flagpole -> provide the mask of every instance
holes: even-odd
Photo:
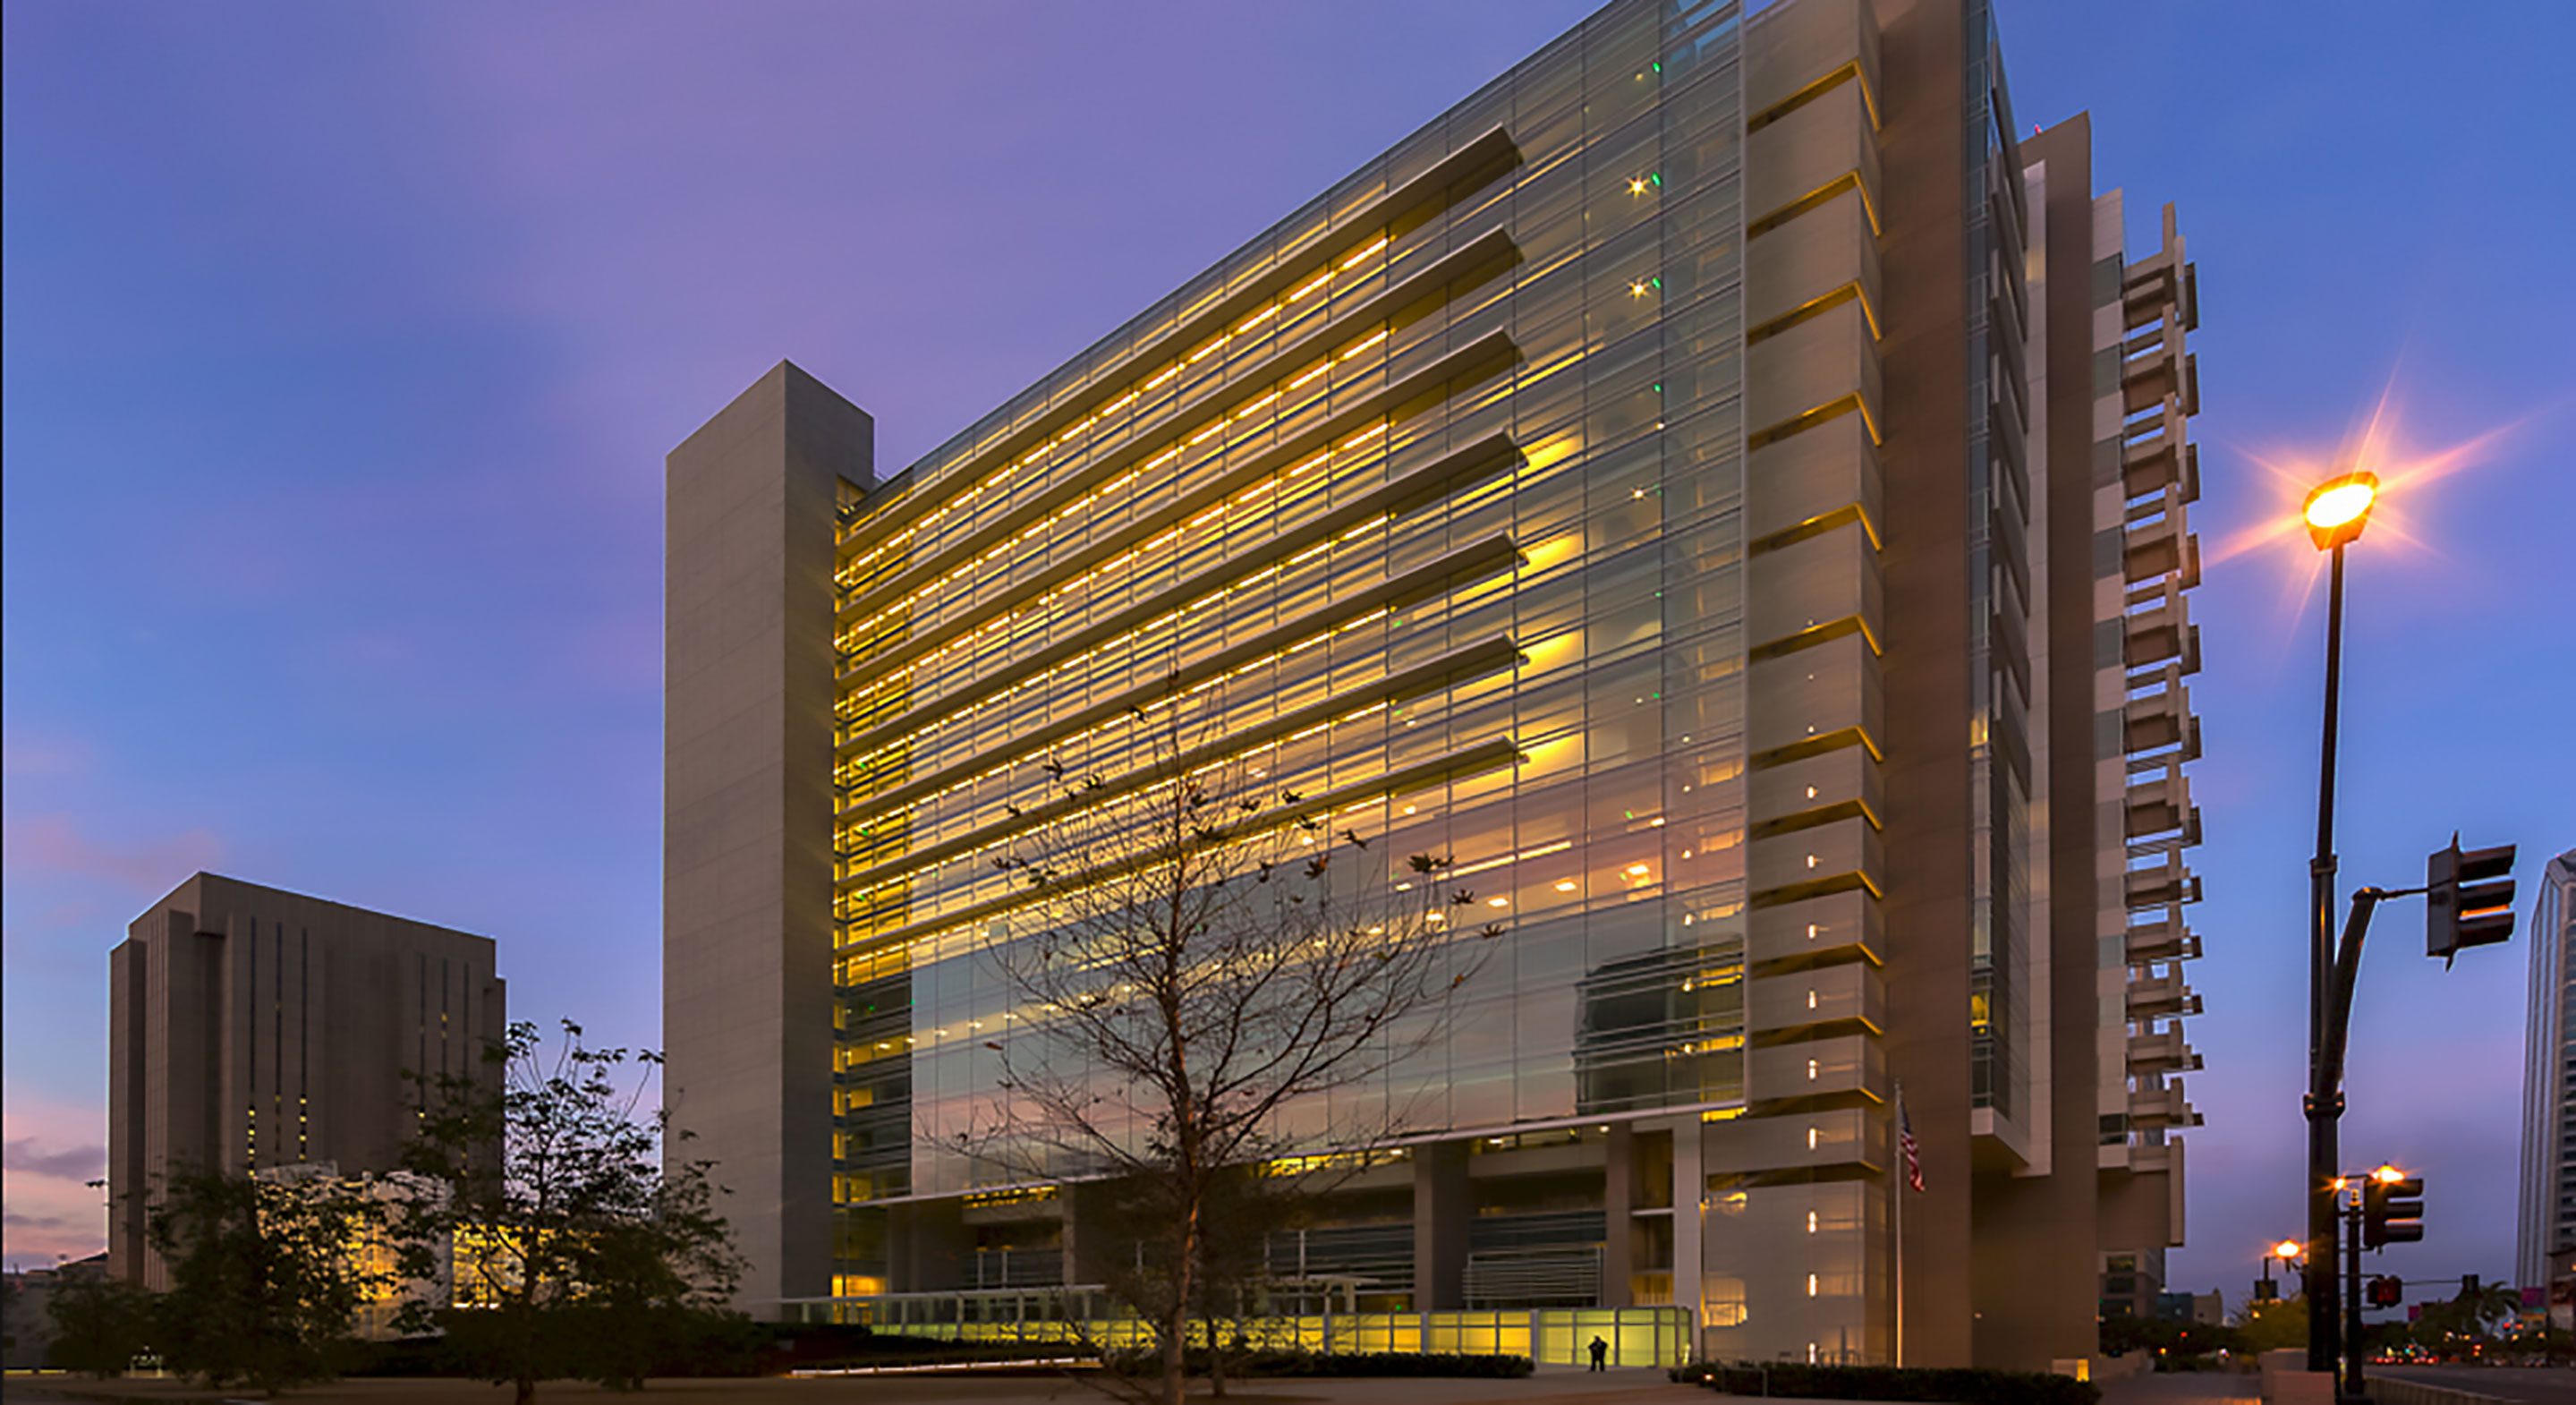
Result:
[[[1891,1166],[1892,1227],[1894,1270],[1894,1361],[1900,1369],[1904,1364],[1904,1340],[1903,1209],[1905,1201],[1906,1173],[1901,1164]],[[1893,1084],[1899,1136],[1905,1126],[1902,1079]],[[1902,1162],[1902,1151],[1900,1146],[1898,1160]]]

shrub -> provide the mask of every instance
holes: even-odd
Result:
[[[1811,1365],[1798,1363],[1695,1363],[1672,1371],[1672,1379],[1732,1394],[1862,1401],[1976,1402],[1982,1405],[2097,1405],[2101,1394],[2098,1386],[2063,1375],[1963,1368]]]
[[[448,1347],[446,1337],[425,1335],[364,1343],[356,1352],[345,1374],[352,1377],[436,1377],[462,1374],[467,1367]]]
[[[48,1307],[56,1332],[48,1351],[48,1365],[101,1378],[124,1374],[135,1357],[148,1350],[157,1308],[152,1293],[102,1271],[59,1269]]]
[[[1377,1352],[1331,1353],[1296,1350],[1263,1349],[1230,1356],[1224,1364],[1228,1377],[1430,1377],[1505,1379],[1527,1377],[1533,1370],[1532,1360],[1526,1356],[1495,1354]],[[1106,1363],[1114,1370],[1133,1375],[1155,1375],[1162,1369],[1159,1356],[1149,1351],[1117,1354]],[[1211,1363],[1203,1349],[1185,1353],[1184,1370],[1190,1375],[1206,1375]]]
[[[843,1357],[872,1349],[866,1328],[838,1327],[787,1328],[728,1313],[669,1313],[662,1318],[660,1338],[652,1344],[648,1374],[655,1377],[747,1377],[780,1373],[819,1357]],[[460,1342],[451,1334],[417,1336],[364,1344],[345,1374],[366,1377],[459,1377],[472,1375],[475,1367],[471,1343]]]
[[[861,1369],[987,1362],[999,1366],[1025,1362],[1058,1360],[1091,1355],[1086,1348],[1071,1342],[1039,1342],[969,1341],[883,1334],[856,1343],[845,1343],[841,1354],[826,1356],[797,1355],[793,1360],[774,1363],[773,1369]]]

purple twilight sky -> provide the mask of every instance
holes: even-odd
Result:
[[[881,466],[899,467],[1583,16],[1591,0],[1310,0],[1296,5],[764,4],[187,5],[20,0],[5,15],[5,1250],[18,1263],[98,1246],[108,951],[132,916],[200,866],[497,936],[518,1016],[576,1015],[610,1041],[654,1043],[657,1026],[661,455],[775,360],[790,356],[877,415]],[[2348,881],[2406,884],[2449,832],[2523,845],[2525,883],[2576,837],[2569,609],[2576,596],[2576,370],[2565,246],[2576,215],[2552,93],[2576,20],[2556,7],[2175,3],[2123,9],[1999,0],[2009,71],[2024,125],[2092,109],[2101,182],[2127,186],[2133,248],[2175,200],[2201,271],[2206,664],[2202,960],[2190,1227],[2175,1286],[2243,1292],[2262,1242],[2296,1228],[2301,902],[2312,812],[2319,642],[2306,547],[2281,539],[2239,551],[2296,498],[2271,464],[2321,462],[2387,394],[2390,462],[2457,466],[2397,494],[2355,560],[2343,852]],[[2392,1258],[2398,1272],[2509,1274],[2525,946],[2429,966],[2403,907],[2365,975],[2347,1147],[2429,1170],[2432,1236]]]

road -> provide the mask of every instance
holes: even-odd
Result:
[[[2443,1366],[2375,1366],[2367,1368],[2367,1374],[2414,1381],[2531,1405],[2576,1405],[2576,1369]]]

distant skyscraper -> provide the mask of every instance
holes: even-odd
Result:
[[[2132,258],[2121,194],[2100,193],[2083,115],[2036,132],[2014,117],[1988,0],[1786,0],[1748,18],[1732,0],[1617,0],[916,463],[879,477],[869,414],[782,363],[669,455],[664,1003],[673,1110],[733,1190],[752,1311],[954,1312],[957,1304],[889,1296],[1102,1279],[1122,1248],[1085,1220],[1081,1163],[1031,1186],[955,1149],[998,1070],[989,1043],[1032,1025],[980,951],[1029,918],[989,851],[1025,832],[1056,767],[1141,785],[1148,741],[1131,714],[1174,682],[1210,698],[1212,746],[1403,852],[1446,851],[1510,929],[1444,1041],[1390,1075],[1389,1101],[1416,1110],[1409,1144],[1327,1196],[1273,1270],[1348,1283],[1385,1311],[1659,1306],[1705,1350],[1728,1357],[1868,1360],[1909,1362],[2040,1366],[2093,1351],[2098,1310],[2153,1310],[2164,1248],[2180,1241],[2190,990],[2195,668],[2195,276],[2174,217]],[[1901,1079],[1924,1188],[1907,1190],[1890,1105]]]
[[[410,1073],[476,1075],[484,1068],[482,1050],[506,1031],[506,1000],[491,939],[201,872],[137,918],[111,955],[110,1254],[112,1271],[157,1287],[162,1269],[143,1241],[146,1199],[158,1176],[186,1167],[239,1171],[327,1161],[345,1175],[394,1170],[420,1101]]]
[[[2517,1238],[2517,1282],[2538,1287],[2550,1283],[2550,1257],[2560,1249],[2576,1248],[2576,849],[2555,856],[2545,868],[2532,915],[2519,1224]]]

